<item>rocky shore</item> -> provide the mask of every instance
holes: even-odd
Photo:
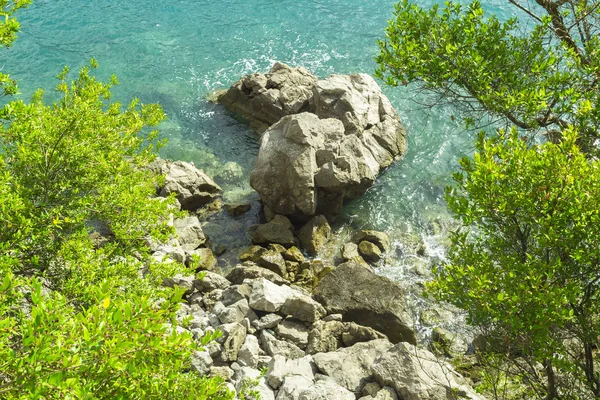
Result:
[[[198,274],[174,276],[163,284],[182,287],[187,290],[174,329],[188,331],[199,343],[207,332],[219,330],[223,336],[194,355],[193,368],[200,375],[220,376],[243,398],[316,400],[321,399],[480,399],[466,380],[446,361],[445,355],[467,352],[466,344],[448,332],[437,330],[433,336],[435,354],[424,347],[431,343],[418,343],[415,318],[407,303],[407,294],[402,286],[373,272],[373,268],[392,248],[386,232],[357,230],[341,248],[335,264],[313,257],[321,253],[331,239],[331,223],[346,199],[357,196],[373,184],[378,173],[405,152],[405,134],[395,111],[368,75],[334,76],[320,81],[304,69],[275,64],[270,73],[248,75],[219,97],[221,102],[251,121],[261,134],[261,148],[250,180],[261,197],[266,221],[249,229],[252,244],[239,253],[234,267],[224,271],[216,267],[220,248],[202,231],[203,216],[222,207],[219,201],[220,187],[191,163],[156,160],[149,168],[166,177],[157,194],[164,197],[174,193],[187,216],[171,220],[177,236],[167,243],[149,243],[154,260],[185,263]],[[227,204],[222,208],[235,219],[251,209],[248,204]]]

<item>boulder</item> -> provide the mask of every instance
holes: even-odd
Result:
[[[335,75],[320,81],[302,68],[294,69],[278,62],[268,74],[248,74],[217,99],[230,109],[251,120],[263,133],[258,157],[250,177],[251,185],[260,195],[265,207],[265,213],[286,215],[305,222],[318,213],[333,217],[341,210],[344,200],[356,197],[365,192],[374,182],[379,172],[405,152],[405,133],[397,114],[374,80],[366,74],[350,75]]]
[[[329,238],[331,232],[331,228],[326,218],[322,215],[319,215],[313,218],[298,231],[298,237],[303,248],[311,255],[316,255],[322,251]]]
[[[159,159],[148,165],[150,169],[165,176],[164,186],[160,189],[160,195],[166,197],[174,192],[183,210],[195,210],[212,201],[221,192],[221,188],[210,178],[203,172],[195,168],[194,164],[181,161],[172,162]]]
[[[248,316],[251,311],[248,304],[248,300],[244,298],[235,303],[225,307],[217,314],[220,321],[224,324],[238,322],[236,323],[240,323]],[[213,308],[213,312],[215,311]]]
[[[245,262],[249,261],[269,270],[274,272],[282,277],[286,277],[287,275],[286,263],[281,253],[272,248],[267,249],[260,246],[254,245],[249,247],[241,253],[239,257],[240,261]]]
[[[269,223],[258,225],[252,236],[252,242],[255,244],[262,244],[264,245],[273,243],[282,245],[288,247],[292,246],[295,242],[293,232],[293,226],[289,219],[280,215],[276,215]]]
[[[392,343],[404,342],[417,343],[411,315],[407,306],[403,289],[397,284],[384,277],[380,276],[357,264],[351,263],[346,263],[339,266],[321,279],[313,294],[316,300],[323,304],[328,314],[341,313],[344,321],[353,321],[360,325],[371,327],[387,336]]]
[[[333,378],[337,383],[356,394],[360,394],[363,387],[371,375],[371,369],[373,362],[388,350],[393,345],[386,339],[381,339],[373,341],[358,343],[350,347],[338,349],[336,352],[318,353],[312,356],[318,369],[324,374]]]
[[[229,90],[218,97],[217,101],[233,112],[240,115],[249,120],[256,129],[260,131],[273,124],[286,115],[298,113],[306,109],[309,105],[309,101],[313,94],[313,86],[318,79],[303,67],[293,68],[282,63],[276,62],[267,74],[256,73],[248,75],[233,84]]]
[[[218,340],[222,345],[222,351],[220,357],[222,362],[232,362],[237,360],[239,351],[245,342],[247,332],[245,327],[238,323],[232,323],[228,324],[224,324],[217,327],[223,334]]]
[[[203,232],[199,220],[195,215],[183,218],[175,219],[174,223],[174,227],[178,236],[178,240],[182,248],[187,252],[194,250],[206,242],[206,237]]]
[[[403,342],[394,346],[376,360],[372,367],[373,374],[380,385],[393,387],[403,400],[420,400],[424,399],[435,400],[450,400],[463,399],[478,400],[482,399],[450,365],[443,361],[436,358],[433,354],[426,350],[420,349],[408,343]]]

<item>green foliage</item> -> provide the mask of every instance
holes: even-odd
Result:
[[[11,15],[19,9],[27,7],[31,0],[0,0],[0,47],[9,47],[15,39],[20,26],[18,21]],[[16,82],[10,78],[10,76],[4,73],[0,72],[0,92],[3,95],[8,95],[16,93],[18,89]]]
[[[555,367],[561,375],[587,387],[596,394],[600,377],[593,367],[593,351],[600,336],[600,270],[600,162],[588,160],[576,145],[577,135],[573,130],[564,131],[562,143],[531,144],[514,129],[509,133],[500,133],[498,137],[489,139],[480,134],[474,157],[461,159],[462,172],[454,175],[458,186],[446,190],[449,208],[461,219],[463,228],[453,235],[448,264],[436,270],[436,280],[428,287],[436,296],[467,311],[470,323],[485,330],[494,348],[544,364],[548,382],[552,381]],[[544,383],[545,390],[553,394],[550,383]],[[533,377],[540,371],[528,370]],[[585,398],[577,396],[560,398]],[[572,382],[570,390],[577,386]]]
[[[587,152],[595,150],[593,143],[598,137],[598,127],[600,120],[600,36],[599,2],[595,1],[538,1],[535,7],[528,8],[517,1],[509,1],[523,17],[501,22],[494,16],[487,16],[478,0],[466,6],[449,1],[443,8],[436,4],[429,10],[422,9],[407,0],[402,0],[395,7],[394,17],[386,31],[386,41],[381,41],[377,75],[391,85],[417,83],[435,96],[435,102],[451,102],[465,111],[467,125],[479,124],[481,119],[503,120],[522,129],[546,132],[553,140],[571,123],[580,133],[580,146]]]
[[[117,103],[110,102],[110,88],[117,81],[100,82],[89,72],[97,63],[92,59],[90,67],[83,68],[75,79],[69,83],[67,68],[58,76],[60,99],[51,105],[45,104],[42,90],[36,93],[30,102],[12,101],[0,109],[0,285],[0,399],[232,399],[234,394],[228,391],[220,379],[199,376],[191,370],[191,355],[220,334],[210,332],[197,343],[189,334],[176,331],[176,314],[183,292],[161,286],[164,279],[179,273],[193,273],[180,264],[147,261],[146,240],[165,241],[173,231],[166,223],[174,205],[174,198],[154,199],[158,179],[143,167],[155,158],[159,143],[147,127],[157,125],[164,117],[159,105],[140,105],[135,99],[124,109]],[[19,28],[11,13],[26,5],[26,1],[0,1],[0,45],[9,46]],[[17,89],[6,75],[0,75],[0,84],[7,94]]]

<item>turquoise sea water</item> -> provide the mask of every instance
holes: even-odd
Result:
[[[240,200],[252,195],[247,177],[258,149],[258,142],[250,129],[205,99],[213,90],[224,89],[245,73],[265,71],[277,60],[293,65],[302,65],[321,77],[334,73],[374,72],[377,40],[383,37],[386,21],[392,16],[393,2],[388,0],[221,0],[122,1],[112,0],[34,0],[34,5],[18,14],[22,24],[22,32],[12,48],[0,52],[0,68],[19,80],[25,98],[38,86],[50,90],[55,84],[54,77],[66,64],[76,70],[94,56],[100,63],[99,75],[105,77],[114,73],[122,83],[115,91],[116,98],[122,100],[135,96],[146,102],[161,102],[170,119],[163,126],[163,134],[171,140],[163,155],[192,161],[210,174],[226,189],[225,200]],[[452,109],[424,109],[412,100],[419,98],[415,88],[383,88],[399,112],[409,134],[408,152],[405,157],[387,170],[368,193],[347,205],[342,221],[351,222],[356,227],[383,229],[395,235],[411,232],[430,242],[439,232],[439,218],[446,218],[443,190],[457,164],[458,157],[472,152],[471,136],[464,133],[459,123],[451,121]],[[242,236],[246,225],[239,223],[228,234]],[[494,3],[488,6],[493,12],[505,12]],[[430,2],[420,1],[426,7]]]

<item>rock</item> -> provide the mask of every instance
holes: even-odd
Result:
[[[219,377],[226,381],[227,381],[231,380],[234,374],[234,372],[230,367],[224,366],[211,366],[210,369],[209,376],[212,377]]]
[[[244,298],[233,304],[224,308],[223,310],[218,313],[218,317],[220,321],[224,324],[233,323],[240,323],[248,316],[251,311],[248,304],[248,300]]]
[[[249,261],[269,270],[274,272],[283,277],[287,276],[286,262],[280,252],[273,248],[266,249],[260,246],[254,245],[249,247],[240,254],[239,259],[243,262]]]
[[[355,400],[356,398],[354,394],[331,380],[323,379],[321,380],[317,380],[313,386],[305,388],[300,394],[298,398],[300,400]]]
[[[308,335],[309,331],[307,327],[302,323],[291,320],[286,320],[281,323],[276,327],[275,331],[278,337],[285,340],[289,341],[293,343],[302,349],[306,348],[308,341]]]
[[[286,315],[291,316],[305,322],[313,322],[323,317],[326,313],[324,308],[319,303],[308,296],[301,294],[293,294],[287,298],[281,308],[281,312]]]
[[[226,362],[232,362],[237,360],[239,351],[244,343],[245,341],[247,331],[244,326],[238,323],[231,323],[218,326],[218,329],[224,334],[217,340],[222,344],[221,361]]]
[[[388,339],[385,335],[371,328],[362,326],[352,322],[343,322],[335,320],[327,321],[322,320],[316,323],[312,326],[312,330],[309,332],[308,345],[306,350],[308,354],[313,354],[321,352],[332,352],[343,346],[351,346],[360,342],[366,342],[379,339]]]
[[[367,261],[372,262],[376,262],[382,259],[382,255],[381,251],[378,246],[373,243],[366,241],[361,241],[358,246],[358,250],[361,256]]]
[[[231,305],[239,301],[244,299],[249,300],[251,293],[251,289],[250,285],[246,284],[240,284],[236,285],[233,285],[225,289],[222,294],[222,302],[226,307]]]
[[[458,398],[472,399],[481,399],[457,372],[449,365],[443,361],[438,359],[431,352],[416,347],[408,343],[403,342],[392,347],[375,362],[372,367],[373,374],[379,384],[393,387],[402,400],[420,400],[424,399],[437,400],[454,400]]]
[[[353,321],[360,325],[371,327],[387,336],[393,344],[406,340],[411,343],[416,343],[416,337],[413,328],[413,322],[405,298],[404,292],[400,286],[384,277],[376,275],[362,266],[352,263],[346,263],[339,266],[330,273],[322,278],[315,290],[313,295],[317,301],[324,305],[327,313],[339,313],[343,315],[344,321]]]
[[[298,400],[305,389],[313,385],[313,381],[303,376],[297,375],[290,375],[285,378],[278,391],[277,400]]]
[[[227,279],[234,284],[241,284],[247,279],[265,279],[276,284],[282,285],[288,283],[287,280],[276,273],[252,263],[245,262],[245,263],[238,265],[227,275]]]
[[[173,277],[169,278],[165,278],[163,281],[163,286],[172,288],[176,286],[185,289],[185,294],[188,295],[193,292],[194,288],[195,277],[192,275],[187,276],[182,274],[178,274]]]
[[[358,247],[357,244],[353,243],[348,243],[344,244],[341,251],[341,255],[344,260],[344,261],[348,261],[360,256],[358,251]]]
[[[209,271],[205,271],[201,273],[204,275],[201,279],[197,279],[194,281],[194,285],[197,290],[201,292],[210,292],[216,289],[224,289],[230,286],[231,284],[227,279],[216,273]]]
[[[230,215],[234,217],[238,217],[243,215],[247,213],[251,208],[251,204],[235,203],[229,203],[224,205],[224,208],[226,212]]]
[[[389,236],[384,232],[380,232],[372,230],[361,230],[353,236],[352,240],[356,245],[364,241],[370,242],[376,244],[382,252],[388,252],[391,247]]]
[[[252,324],[257,330],[268,329],[274,328],[277,325],[283,320],[282,316],[272,313],[271,314],[267,314],[258,320],[253,321]]]
[[[365,396],[369,396],[373,397],[382,389],[380,385],[378,383],[374,382],[369,382],[364,385],[362,391],[362,395]]]
[[[192,367],[195,372],[200,376],[204,376],[208,374],[212,365],[213,365],[213,361],[210,355],[207,351],[195,351],[192,356]]]
[[[259,400],[274,400],[275,398],[274,393],[268,386],[265,378],[261,376],[261,372],[255,368],[245,366],[238,369],[235,373],[233,379],[235,383],[235,389],[238,393],[242,392],[247,396],[249,395],[248,391],[257,392]],[[254,397],[243,397],[247,399]]]
[[[199,249],[188,251],[186,255],[186,263],[188,267],[193,268],[197,271],[206,270],[213,270],[217,263],[217,259],[210,248],[199,248]]]
[[[335,379],[338,384],[357,394],[361,393],[362,388],[371,374],[371,367],[376,359],[387,351],[393,345],[386,339],[380,339],[375,341],[359,343],[347,348],[341,348],[334,352],[314,354],[313,358],[317,367],[322,373]]]
[[[377,391],[376,393],[362,397],[358,400],[398,400],[398,397],[394,389],[390,387],[384,387]],[[375,385],[380,386],[376,384],[375,382]]]
[[[275,63],[269,73],[265,74],[255,73],[246,76],[236,83],[225,93],[218,97],[217,101],[236,113],[251,121],[256,128],[260,131],[278,121],[283,116],[300,112],[308,107],[309,101],[313,94],[312,87],[318,79],[304,68],[293,68],[281,63]]]
[[[185,263],[186,259],[185,251],[183,249],[179,244],[178,241],[174,241],[172,245],[160,245],[157,249],[157,251],[153,254],[153,258],[160,262],[164,260],[165,256],[181,264]]]
[[[184,251],[188,252],[196,249],[206,242],[206,237],[202,230],[199,219],[195,216],[190,216],[185,218],[175,219],[174,223],[174,227],[178,236],[178,240]]]
[[[213,289],[215,290],[208,291],[204,293],[203,300],[203,304],[205,307],[207,311],[211,311],[216,303],[220,301],[222,297],[222,294],[223,290],[221,289]],[[217,317],[215,315],[215,320],[219,321]]]
[[[261,146],[255,166],[251,173],[251,185],[260,195],[265,207],[265,212],[290,216],[304,222],[319,213],[334,216],[340,211],[344,200],[355,197],[365,192],[374,182],[379,171],[388,166],[405,151],[405,133],[397,114],[374,80],[366,74],[350,75],[335,75],[319,81],[304,69],[296,69],[277,63],[269,73],[248,75],[235,83],[227,93],[219,97],[219,101],[252,121],[254,126],[260,125],[259,131],[266,129],[261,138]]]
[[[259,342],[257,337],[253,335],[247,335],[244,343],[238,352],[238,356],[237,360],[240,365],[255,368],[257,367],[258,363],[260,348]]]
[[[434,353],[450,357],[466,354],[468,350],[468,344],[457,335],[442,328],[437,327],[433,329],[431,337],[430,350]]]
[[[288,359],[296,359],[301,358],[305,356],[305,352],[301,350],[298,346],[288,342],[276,339],[273,335],[269,333],[265,330],[263,330],[260,337],[263,348],[267,354],[273,357],[277,355],[281,355]]]
[[[283,253],[282,255],[286,261],[301,263],[305,262],[305,258],[301,251],[296,247],[292,246]]]
[[[322,215],[319,215],[313,218],[298,231],[298,237],[304,249],[311,255],[315,255],[321,252],[329,238],[331,232],[331,228],[326,218]]]
[[[160,191],[161,196],[166,197],[174,192],[183,210],[195,210],[204,205],[208,204],[220,193],[221,189],[214,181],[201,171],[195,168],[193,164],[181,161],[173,162],[161,160],[154,162],[149,168],[165,175],[165,179],[164,184]]]
[[[297,292],[285,285],[279,286],[263,278],[255,280],[252,286],[252,292],[249,303],[251,308],[255,310],[269,312],[276,312],[280,310],[288,298],[294,296]]]
[[[265,224],[262,224],[257,227],[252,236],[252,242],[255,244],[269,244],[274,243],[289,247],[295,244],[294,243],[293,226],[289,219],[281,215],[276,215],[271,221]]]
[[[292,376],[300,376],[304,378],[312,384],[314,377],[314,363],[312,357],[308,356],[293,360],[289,360],[280,355],[275,355],[269,364],[266,375],[268,384],[274,389],[278,389],[284,381],[285,378]]]

